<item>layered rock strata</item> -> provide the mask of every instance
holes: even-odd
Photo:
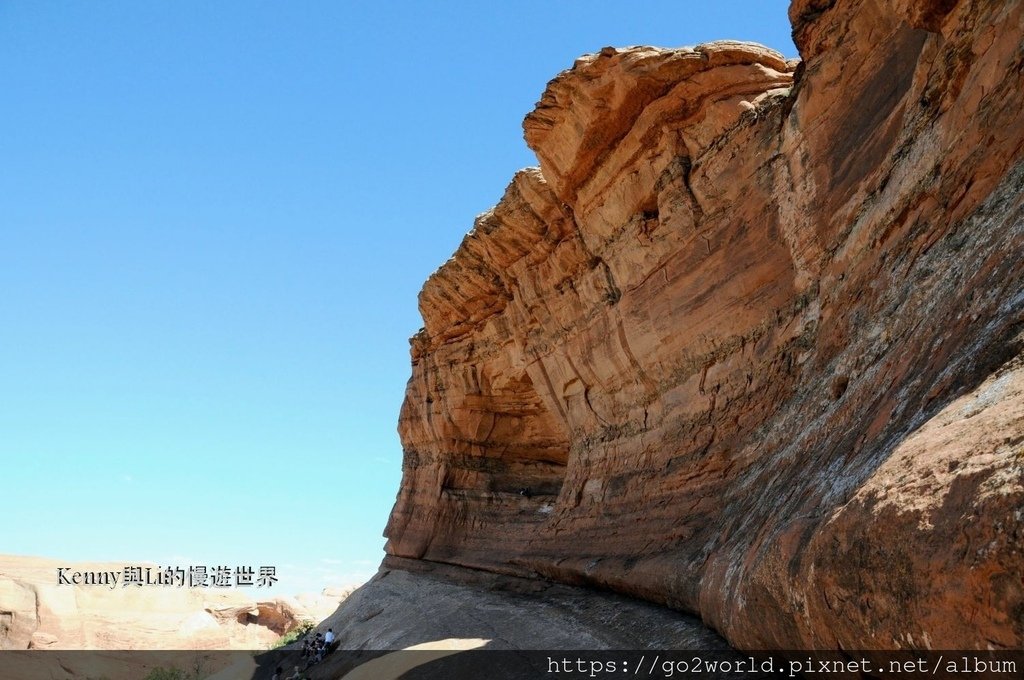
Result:
[[[735,645],[752,648],[1024,647],[1024,368],[1021,363],[1024,322],[1024,3],[974,0],[795,0],[789,10],[801,62],[749,43],[718,42],[689,49],[611,48],[583,57],[553,80],[523,126],[541,167],[518,172],[496,208],[480,216],[452,259],[427,280],[419,299],[425,326],[412,341],[412,374],[398,425],[405,450],[403,481],[387,530],[389,555],[608,588],[698,614]]]

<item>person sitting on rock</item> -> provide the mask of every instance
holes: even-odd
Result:
[[[284,680],[304,680],[300,667],[297,664],[294,668],[294,673]]]
[[[335,635],[332,628],[329,628],[327,632],[324,637],[325,645],[329,646],[333,643],[335,639]]]

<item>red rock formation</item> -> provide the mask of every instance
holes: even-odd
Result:
[[[585,56],[553,80],[523,126],[541,167],[519,172],[496,208],[480,217],[452,259],[427,280],[419,300],[425,328],[412,339],[413,371],[399,423],[405,451],[403,483],[386,532],[389,554],[606,587],[698,613],[737,646],[753,648],[1023,647],[1024,643],[1024,373],[1020,330],[1024,327],[1024,105],[1024,3],[962,0],[795,0],[789,11],[803,62],[790,64],[769,49],[742,43],[715,43],[692,49],[629,48]]]

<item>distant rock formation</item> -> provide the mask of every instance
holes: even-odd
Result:
[[[718,42],[689,49],[611,48],[583,57],[553,80],[523,126],[541,167],[517,173],[497,207],[479,217],[455,255],[426,282],[419,300],[425,327],[412,340],[412,374],[398,425],[405,451],[401,489],[386,531],[389,555],[599,586],[696,613],[735,645],[747,648],[1024,648],[1024,86],[1024,2],[966,0],[794,0],[790,12],[801,63],[750,43]]]
[[[335,610],[348,592],[335,592],[317,597],[252,599],[243,590],[149,586],[110,587],[90,585],[58,585],[57,569],[69,563],[49,559],[0,555],[0,650],[37,649],[149,650],[170,649],[264,649],[306,620],[316,624]],[[88,564],[88,570],[121,572],[124,564]]]

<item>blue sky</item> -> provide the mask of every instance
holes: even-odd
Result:
[[[407,338],[421,326],[415,297],[427,276],[449,257],[476,216],[497,201],[515,170],[536,163],[522,140],[521,122],[554,74],[604,45],[687,45],[723,38],[756,40],[795,57],[783,1],[430,3],[264,2],[58,2],[0,1],[0,457],[7,517],[0,532],[0,552],[66,559],[278,567],[280,594],[368,577],[382,558],[381,535],[400,480],[401,452],[395,425],[409,369]]]

